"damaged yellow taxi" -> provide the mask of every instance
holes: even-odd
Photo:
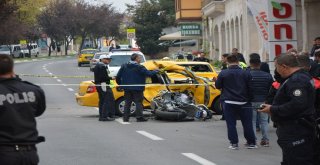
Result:
[[[219,101],[220,94],[220,90],[216,89],[213,82],[209,81],[208,78],[198,76],[188,67],[184,67],[176,64],[176,62],[170,61],[148,61],[143,64],[148,70],[153,70],[158,69],[162,70],[158,74],[153,76],[146,79],[146,84],[144,94],[144,99],[143,104],[145,109],[150,108],[150,104],[153,98],[162,91],[165,90],[173,92],[180,92],[189,91],[194,97],[196,104],[203,104],[205,105],[216,113],[221,115],[220,99]],[[76,95],[76,100],[79,105],[83,106],[87,106],[98,107],[98,95],[93,81],[84,81],[80,83],[79,91]],[[114,80],[115,87],[112,89],[116,103],[116,113],[121,116],[123,114],[125,101],[124,97],[124,93],[120,86],[117,85]],[[134,102],[131,108],[131,114],[135,113],[135,107]]]

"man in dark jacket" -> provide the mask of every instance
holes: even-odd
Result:
[[[150,71],[146,69],[143,65],[140,65],[141,60],[141,56],[138,54],[134,53],[131,57],[131,61],[127,63],[122,65],[116,77],[116,81],[120,86],[123,85],[121,88],[124,89],[125,93],[124,95],[125,99],[125,103],[123,119],[124,123],[129,121],[131,105],[133,101],[136,105],[136,110],[135,114],[136,116],[137,122],[142,122],[147,121],[147,119],[143,117],[143,104],[142,104],[144,96],[143,97],[143,92],[145,88],[145,83],[147,75],[148,76],[152,76],[158,73],[158,71]]]
[[[245,58],[244,58],[243,54],[239,53],[237,48],[233,48],[232,50],[232,54],[235,55],[236,55],[236,56],[240,62],[242,62],[246,64]]]
[[[0,165],[35,165],[39,163],[39,158],[35,144],[44,141],[44,137],[38,136],[38,132],[36,126],[36,117],[40,116],[45,111],[46,107],[44,91],[39,87],[28,82],[23,81],[15,76],[13,69],[14,64],[12,58],[7,55],[0,55],[0,122]]]
[[[104,55],[104,54],[100,56],[101,63],[100,61],[95,67],[94,70],[94,78],[99,97],[99,121],[112,121],[114,120],[115,112],[115,102],[112,90],[110,86],[110,81],[113,78],[109,76],[110,72],[108,68],[108,64],[110,63],[112,59],[110,55]]]
[[[256,131],[256,123],[259,122],[260,130],[261,128],[262,138],[260,144],[262,146],[267,147],[269,146],[268,127],[268,123],[269,115],[265,113],[257,112],[257,109],[258,111],[260,105],[264,103],[268,94],[270,88],[273,82],[273,78],[272,78],[271,74],[265,72],[261,70],[260,69],[261,63],[260,58],[250,58],[250,73],[252,77],[251,84],[250,83],[252,96],[253,116],[253,129],[255,133]],[[257,140],[257,135],[256,138]]]
[[[209,59],[208,60],[205,56],[205,53],[202,51],[200,51],[200,53],[199,57],[196,58],[192,61],[197,61],[206,62],[210,62]]]
[[[310,52],[310,56],[313,57],[314,57],[315,54],[317,49],[320,49],[320,37],[316,37],[313,42],[314,42],[313,45],[313,46]]]
[[[239,67],[239,63],[238,58],[234,55],[230,55],[226,58],[229,66],[228,69],[221,71],[215,83],[217,88],[222,90],[221,97],[220,99],[224,113],[225,118],[227,125],[228,134],[228,138],[231,144],[229,147],[231,149],[238,149],[238,144],[239,140],[236,128],[236,121],[238,114],[240,117],[240,119],[244,128],[244,135],[247,141],[246,147],[249,149],[257,148],[252,124],[252,106],[250,102],[251,97],[250,94],[251,94],[249,86],[251,80],[251,76],[249,71],[244,70]]]
[[[311,76],[301,68],[297,57],[292,55],[283,54],[277,58],[275,62],[277,71],[285,80],[281,85],[274,98],[272,105],[264,104],[264,108],[258,111],[271,114],[271,118],[277,125],[277,129],[278,143],[282,150],[283,158],[282,165],[296,165],[300,164],[309,165],[313,165],[313,149],[315,129],[313,116],[315,112],[314,104],[315,98],[315,90],[313,85]]]

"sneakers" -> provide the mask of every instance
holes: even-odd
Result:
[[[246,143],[245,146],[247,149],[254,149],[258,148],[258,146],[254,144],[250,144]]]
[[[228,148],[232,150],[238,150],[239,149],[238,144],[231,144]]]
[[[138,123],[139,122],[145,122],[149,120],[143,117],[141,117],[136,119]]]
[[[262,140],[260,143],[261,146],[265,147],[269,147],[269,141]]]

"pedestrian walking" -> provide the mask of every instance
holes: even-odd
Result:
[[[254,133],[252,127],[252,106],[250,102],[250,90],[249,85],[251,80],[251,76],[249,71],[243,70],[239,65],[238,58],[234,55],[230,55],[226,58],[229,66],[228,69],[221,71],[215,83],[216,87],[222,90],[221,97],[220,97],[223,110],[227,126],[228,134],[228,138],[231,144],[229,147],[231,149],[238,149],[238,145],[239,141],[237,132],[236,127],[236,122],[237,116],[239,116],[243,126],[244,132],[244,136],[247,141],[246,148],[250,149],[257,148]]]
[[[264,112],[270,114],[272,119],[277,125],[277,129],[278,143],[282,150],[283,158],[281,165],[313,165],[313,149],[315,129],[314,124],[314,116],[315,110],[314,106],[315,96],[315,90],[313,85],[311,76],[301,68],[297,57],[289,54],[284,54],[276,58],[275,62],[277,71],[285,81],[281,85],[274,98],[272,105],[264,104],[264,108],[258,112]]]
[[[12,58],[7,55],[0,55],[0,127],[0,165],[37,165],[39,162],[39,158],[37,152],[36,144],[44,141],[44,137],[38,135],[38,131],[36,127],[36,121],[35,117],[42,115],[46,108],[45,95],[43,90],[39,87],[29,82],[23,81],[16,76],[13,69],[14,65]]]
[[[112,90],[110,86],[110,81],[114,78],[110,77],[110,72],[108,68],[108,64],[110,63],[112,59],[110,55],[102,54],[100,57],[101,62],[100,62],[95,66],[94,71],[94,79],[99,98],[99,121],[113,121],[115,116],[115,103],[114,96]]]
[[[260,130],[261,130],[262,136],[260,143],[260,145],[265,147],[269,147],[269,140],[268,131],[269,125],[268,121],[269,119],[269,115],[265,113],[259,112],[256,111],[260,108],[261,103],[262,105],[266,99],[273,81],[272,75],[268,73],[261,70],[261,63],[260,58],[255,58],[260,55],[258,54],[254,53],[249,56],[251,57],[249,62],[250,64],[250,73],[252,77],[251,83],[250,85],[252,98],[253,114],[253,130],[255,134],[256,139],[257,139],[256,130],[256,124],[258,121]]]
[[[136,111],[135,113],[137,122],[142,122],[147,121],[147,119],[143,117],[143,105],[142,103],[144,98],[143,93],[143,92],[145,88],[145,81],[147,76],[152,76],[158,73],[158,71],[150,71],[146,69],[143,65],[140,65],[141,59],[141,55],[135,53],[131,55],[131,59],[132,60],[127,63],[122,65],[116,77],[116,82],[120,85],[125,85],[120,88],[124,89],[125,105],[124,109],[123,122],[129,122],[131,104],[134,102],[136,106]]]

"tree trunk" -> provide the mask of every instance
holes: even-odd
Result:
[[[69,43],[72,41],[70,41],[67,39],[66,38],[65,45],[65,54],[67,57],[68,53]]]
[[[86,34],[82,34],[81,39],[81,43],[79,47],[79,52],[80,52],[83,46],[85,38],[86,38]]]

